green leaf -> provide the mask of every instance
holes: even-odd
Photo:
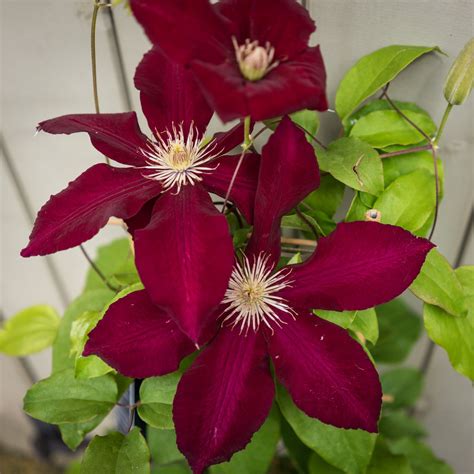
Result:
[[[73,321],[70,335],[71,339],[71,355],[75,355],[75,376],[79,378],[88,378],[100,376],[115,370],[98,357],[94,355],[83,357],[82,354],[87,338],[88,333],[95,327],[101,318],[101,313],[94,311],[87,311]]]
[[[374,452],[369,466],[367,470],[367,474],[413,474],[408,458],[402,454],[393,454],[388,447],[383,439],[379,437],[377,440]]]
[[[385,187],[388,186],[399,177],[420,169],[424,169],[425,170],[434,176],[434,171],[433,158],[431,152],[427,151],[420,151],[422,152],[409,153],[397,156],[390,157],[382,159],[382,165],[383,163]],[[438,173],[440,185],[440,197],[444,196],[443,195],[444,173],[442,160],[438,158],[437,163]]]
[[[106,415],[99,415],[101,416],[96,416],[89,421],[82,423],[68,423],[60,424],[59,428],[63,442],[72,450],[76,450],[78,446],[82,443],[84,439],[87,434],[98,426],[104,419]]]
[[[379,328],[379,337],[376,345],[371,350],[372,355],[377,362],[388,363],[398,363],[403,361],[408,355],[415,342],[418,340],[421,330],[422,325],[421,318],[413,311],[409,307],[400,297],[388,303],[377,307],[377,311]]]
[[[315,136],[319,128],[320,123],[319,116],[317,112],[313,110],[304,109],[291,114],[290,113],[290,117],[293,122],[300,126],[310,134],[313,136]],[[310,143],[312,141],[312,137],[307,134],[306,137]]]
[[[451,363],[454,369],[463,375],[474,381],[474,270],[474,266],[464,266],[457,269],[455,273],[463,288],[465,302],[469,312],[465,318],[456,318],[439,307],[428,304],[424,304],[424,324],[429,337],[437,344],[445,349],[448,354]]]
[[[123,474],[127,473],[146,474],[150,473],[149,451],[145,440],[141,434],[139,428],[135,428],[126,436],[116,431],[105,436],[96,436],[91,442],[85,452],[81,467],[81,474]]]
[[[149,426],[147,428],[147,437],[150,448],[153,464],[162,465],[173,463],[177,461],[184,460],[184,456],[178,449],[176,443],[176,435],[174,429],[156,429]]]
[[[61,371],[68,368],[73,368],[75,365],[75,357],[71,356],[71,343],[70,334],[73,321],[87,311],[95,312],[100,312],[109,301],[114,297],[115,293],[109,290],[100,289],[88,291],[83,294],[73,301],[64,314],[59,327],[57,336],[53,346],[53,373]]]
[[[379,432],[385,437],[389,439],[396,439],[406,437],[418,438],[426,436],[426,432],[422,426],[413,418],[408,416],[405,410],[401,409],[401,410],[390,411],[383,414],[379,422]]]
[[[387,441],[390,451],[394,454],[406,456],[408,459],[413,472],[413,474],[454,474],[454,471],[443,461],[435,457],[430,448],[423,443],[411,438],[403,438],[403,439],[392,441]]]
[[[354,137],[345,137],[332,142],[327,149],[318,151],[318,161],[321,169],[329,173],[337,180],[354,189],[366,192],[373,195],[378,195],[382,192],[384,188],[382,163],[377,152],[368,144]]]
[[[426,303],[437,306],[454,316],[466,316],[466,310],[463,289],[454,271],[445,257],[436,249],[432,249],[429,253],[421,270],[418,276],[409,288],[415,295]]]
[[[432,47],[401,45],[392,45],[377,50],[361,58],[357,62],[344,76],[339,86],[336,96],[336,110],[339,116],[343,121],[366,99],[375,93],[386,84],[394,79],[397,75],[417,58],[427,53],[435,50],[439,51],[437,47]]]
[[[94,417],[89,421],[82,423],[68,423],[60,424],[59,427],[63,441],[71,450],[75,450],[83,441],[87,434],[98,426],[104,419],[108,413],[105,413]],[[118,374],[113,375],[113,376],[117,384],[118,389],[117,402],[131,383],[131,379],[122,376]]]
[[[24,356],[38,352],[52,345],[56,337],[60,321],[60,318],[54,308],[46,305],[38,305],[27,308],[21,311],[6,321],[2,329],[0,329],[0,352],[12,356]]]
[[[377,316],[375,309],[371,308],[371,309],[356,311],[353,319],[349,329],[355,333],[356,335],[360,333],[364,336],[364,338],[373,344],[376,344],[379,336],[379,332]]]
[[[24,410],[31,416],[42,421],[55,424],[68,423],[75,423],[91,421],[94,417],[107,414],[113,407],[117,401],[118,393],[117,383],[112,375],[107,375],[91,379],[75,379],[73,369],[66,369],[51,376],[35,384],[29,389],[24,398]]]
[[[358,192],[356,191],[353,198],[350,206],[345,218],[345,222],[361,221],[365,221],[365,215],[367,211],[373,208],[373,204],[377,198],[366,193]]]
[[[143,381],[140,388],[140,398],[141,404],[138,408],[138,412],[141,418],[152,427],[164,429],[171,429],[174,427],[172,417],[172,402],[181,376],[181,372],[175,372],[168,375],[149,378]]]
[[[310,222],[320,235],[325,236],[332,232],[335,229],[336,225],[334,221],[322,212],[316,210],[313,210],[302,213],[306,219],[306,220]],[[297,230],[311,234],[307,237],[313,237],[314,235],[311,229],[305,221],[297,214],[292,214],[282,217],[281,227]]]
[[[340,469],[348,474],[364,474],[370,460],[376,439],[376,435],[360,430],[348,430],[336,428],[309,417],[297,408],[293,403],[288,393],[279,386],[277,399],[283,415],[302,442],[304,443],[318,454],[328,463]]]
[[[345,188],[344,184],[338,181],[330,175],[322,175],[319,188],[311,193],[305,198],[304,203],[314,210],[322,212],[329,217],[333,217],[342,202]]]
[[[413,145],[418,143],[424,139],[423,135],[395,110],[380,110],[371,113],[359,119],[355,125],[351,129],[350,136],[356,137],[366,142],[374,148],[384,148],[388,146],[396,144],[403,145]],[[431,118],[426,112],[422,113],[405,110],[403,112],[409,119],[429,136],[433,136],[437,129],[436,125]]]
[[[421,228],[430,217],[435,207],[435,195],[434,178],[431,173],[423,169],[419,169],[411,173],[401,176],[392,182],[374,203],[373,207],[381,212],[381,222],[399,226],[413,232]]]
[[[387,404],[387,408],[394,409],[413,405],[421,394],[423,387],[423,378],[421,373],[418,369],[410,368],[397,368],[384,373],[380,377],[384,394],[389,395],[393,397],[393,402]]]
[[[212,466],[209,470],[211,474],[263,474],[267,473],[270,465],[275,454],[277,444],[280,437],[280,427],[279,414],[278,410],[273,409],[265,422],[262,426],[253,436],[250,443],[242,450],[233,455],[230,461],[220,464]]]
[[[134,262],[134,258],[130,245],[130,240],[127,238],[120,238],[104,246],[99,247],[97,257],[94,261],[103,274],[111,284],[119,287],[131,285],[140,281]],[[103,289],[107,288],[103,281],[91,267],[87,274],[84,292],[96,289]]]
[[[291,426],[289,424],[284,417],[281,417],[281,432],[282,438],[290,459],[292,463],[300,474],[308,474],[308,465],[312,452],[310,448],[303,443],[298,437]]]
[[[308,470],[309,474],[340,474],[344,472],[337,468],[329,464],[322,458],[320,456],[313,452],[309,460],[308,466]]]
[[[339,326],[350,330],[356,334],[360,333],[366,339],[374,344],[377,342],[378,334],[378,325],[377,316],[374,308],[358,311],[345,311],[341,312],[322,310],[315,310],[314,313],[318,316]]]

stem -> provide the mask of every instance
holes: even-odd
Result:
[[[298,216],[310,229],[314,236],[317,242],[319,235],[316,228],[314,226],[306,217],[302,211],[297,207],[296,206],[295,211]]]
[[[251,145],[252,141],[250,134],[251,119],[248,115],[244,120],[244,149],[248,149]]]
[[[252,139],[250,135],[250,130],[251,120],[250,116],[246,116],[244,120],[244,141],[242,145],[243,150],[242,151],[228,187],[224,200],[221,211],[221,213],[224,213],[227,206],[228,200],[237,176],[243,161],[245,155],[251,146],[252,144]]]
[[[401,110],[390,98],[385,90],[384,94],[383,95],[389,103],[392,108],[400,115],[414,128],[430,143],[432,143],[432,138],[423,130],[416,124],[403,112]]]
[[[387,158],[416,152],[423,151],[427,151],[432,149],[432,145],[428,143],[428,145],[419,146],[388,153],[380,154],[379,157],[380,159]]]
[[[83,245],[79,245],[80,249],[86,259],[91,267],[96,273],[103,282],[110,290],[115,292],[117,293],[120,289],[112,285],[105,276],[88,254]]]
[[[450,113],[452,109],[453,105],[449,103],[448,103],[445,110],[437,133],[434,141],[434,145],[437,145],[441,137],[443,132]]]
[[[436,227],[439,208],[439,180],[437,162],[437,158],[436,154],[437,146],[434,140],[428,135],[423,130],[404,114],[390,98],[387,93],[388,86],[386,86],[382,95],[389,103],[392,108],[401,116],[427,140],[432,153],[435,181],[435,210],[433,224],[428,238],[431,239],[434,233]],[[443,117],[442,126],[444,127],[444,122],[448,119]]]
[[[92,74],[93,87],[94,101],[95,109],[96,113],[100,113],[100,110],[98,94],[97,74],[96,53],[96,28],[98,13],[102,5],[94,1],[94,7],[92,15],[91,26],[91,35],[90,40],[91,52]]]

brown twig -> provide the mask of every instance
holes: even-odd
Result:
[[[429,151],[433,148],[432,147],[429,143],[428,145],[419,146],[392,152],[380,154],[379,158],[383,159],[401,155],[413,153],[423,151]]]

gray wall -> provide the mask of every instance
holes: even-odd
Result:
[[[26,306],[38,303],[50,303],[62,311],[65,302],[79,293],[87,266],[78,249],[51,256],[49,264],[42,258],[22,259],[18,255],[32,227],[22,198],[27,200],[34,213],[48,197],[61,189],[87,167],[101,160],[84,136],[56,137],[41,134],[35,137],[35,125],[41,120],[68,113],[93,111],[90,74],[89,41],[91,1],[59,0],[2,0],[1,130],[8,153],[2,152],[1,307],[7,317]],[[360,56],[387,44],[438,45],[451,56],[430,55],[420,60],[400,76],[391,89],[392,97],[416,101],[439,120],[443,110],[442,85],[451,61],[473,32],[473,2],[460,0],[369,0],[313,0],[308,2],[319,27],[313,42],[321,44],[327,67],[329,96],[332,103],[337,85],[346,69]],[[443,350],[437,348],[427,377],[427,386],[419,415],[431,432],[430,441],[436,452],[452,464],[458,474],[474,473],[472,457],[473,399],[470,383],[453,371]],[[471,102],[454,111],[446,131],[441,150],[446,176],[446,197],[441,206],[438,226],[434,238],[443,253],[453,262],[472,205],[473,113]],[[27,449],[29,428],[21,412],[21,399],[29,383],[16,359],[1,358],[1,376],[0,416],[2,427],[0,441]],[[107,14],[102,12],[97,31],[100,99],[103,112],[118,112],[127,109],[118,74],[116,55]],[[123,49],[129,85],[135,67],[148,44],[139,27],[123,8],[117,7],[115,15]],[[42,378],[49,374],[50,355],[46,352],[29,358],[37,374]],[[107,228],[85,246],[92,252],[101,243],[121,234],[117,228]],[[337,119],[328,112],[324,117],[323,137],[330,138],[336,133]],[[428,342],[423,338],[410,361],[418,365]],[[66,289],[60,291],[52,278],[51,265],[56,269]],[[474,262],[472,241],[464,263]],[[18,178],[14,181],[11,168],[5,166],[7,160]],[[133,106],[138,107],[137,95],[133,94]],[[24,188],[23,197],[19,192],[19,184]]]

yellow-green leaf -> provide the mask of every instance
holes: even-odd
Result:
[[[45,305],[33,306],[21,311],[6,321],[2,329],[0,329],[0,352],[12,356],[23,356],[38,352],[52,345],[56,337],[60,322],[60,318],[56,311],[52,307]]]

